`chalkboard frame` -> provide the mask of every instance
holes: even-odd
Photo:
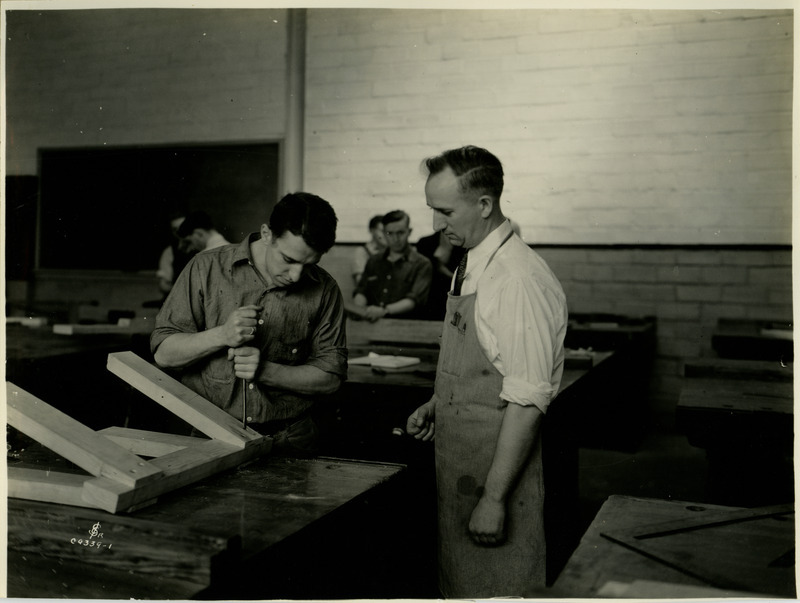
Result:
[[[210,214],[218,230],[231,242],[239,241],[266,221],[278,197],[282,148],[278,140],[41,148],[38,152],[39,191],[37,217],[36,270],[69,270],[138,273],[155,271],[161,252],[171,241],[169,221],[174,214],[202,210]]]

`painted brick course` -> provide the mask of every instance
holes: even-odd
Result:
[[[369,216],[402,207],[411,214],[415,238],[431,232],[430,211],[425,207],[419,161],[446,148],[471,143],[488,147],[503,160],[507,173],[504,209],[519,223],[528,244],[557,244],[539,250],[562,281],[573,313],[605,312],[656,317],[660,326],[651,405],[669,412],[676,402],[685,359],[713,355],[709,335],[719,318],[791,319],[791,251],[773,248],[791,242],[792,13],[787,10],[712,11],[406,10],[308,10],[304,187],[332,200],[340,219],[339,241],[363,241]],[[286,126],[286,9],[263,11],[92,11],[91,17],[71,11],[20,11],[9,20],[7,47],[8,174],[35,174],[37,147],[283,139]],[[125,305],[158,297],[153,283],[146,277],[127,282],[54,278],[37,282],[36,296],[42,303],[108,299]],[[349,246],[338,245],[324,260],[349,295]],[[28,290],[11,286],[9,295],[23,301]]]
[[[348,162],[368,162],[390,147],[402,145],[415,166],[424,157],[449,147],[472,142],[488,147],[506,163],[508,196],[517,200],[514,218],[541,243],[673,243],[677,244],[786,243],[790,242],[791,194],[790,138],[792,73],[792,19],[789,11],[561,11],[557,10],[407,11],[355,10],[345,14],[334,10],[312,12],[309,19],[309,103],[306,117],[311,131],[326,127],[326,144],[314,137],[308,140],[306,178],[316,189],[327,190],[336,176],[320,170],[330,146],[348,150]],[[316,81],[336,79],[338,73],[344,81],[372,83],[372,95],[347,107],[347,99],[332,106]],[[403,128],[412,120],[416,133],[366,146],[377,123]],[[338,50],[331,38],[346,32],[358,41],[359,61],[333,62],[355,49]],[[409,190],[400,201],[416,223],[424,213],[418,196]],[[352,203],[361,181],[337,183],[336,191],[355,190],[334,201],[337,207]],[[352,117],[345,131],[327,127],[337,110]],[[362,232],[358,225],[342,225],[342,240],[358,240]],[[376,197],[374,211],[387,211],[399,201],[393,196],[390,203]]]

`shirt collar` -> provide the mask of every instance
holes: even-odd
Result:
[[[233,257],[233,263],[236,264],[243,261],[253,264],[253,260],[250,248],[250,244],[260,237],[260,233],[256,232],[255,233],[251,233],[246,237],[243,240],[235,249]]]
[[[476,265],[485,260],[497,249],[512,230],[510,221],[507,219],[491,232],[477,245],[468,251],[467,272],[469,272],[471,267]]]
[[[406,249],[401,256],[397,261],[408,261],[409,258],[413,250],[412,246],[408,245]],[[391,250],[387,247],[383,254],[383,258],[388,261],[388,257]]]

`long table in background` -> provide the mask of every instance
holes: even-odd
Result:
[[[773,361],[787,363],[793,361],[793,325],[791,320],[780,321],[753,319],[733,319],[719,318],[712,334],[712,347],[720,358]]]
[[[793,364],[774,360],[757,360],[714,358],[687,360],[684,371],[685,376],[676,411],[676,424],[685,433],[690,444],[705,450],[708,461],[709,499],[715,503],[741,506],[753,506],[792,501],[794,496],[794,403]]]

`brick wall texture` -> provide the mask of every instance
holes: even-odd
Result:
[[[539,250],[561,278],[573,312],[604,312],[658,317],[658,347],[652,404],[667,411],[675,405],[683,359],[711,354],[710,333],[719,317],[791,319],[791,160],[793,15],[789,10],[442,10],[309,9],[307,13],[304,188],[329,198],[340,216],[339,241],[362,241],[369,216],[400,207],[411,213],[415,239],[432,231],[419,166],[422,158],[464,143],[485,146],[501,157],[507,171],[503,210],[521,226],[524,239]],[[6,174],[35,174],[37,148],[283,139],[286,135],[287,9],[183,10],[132,10],[97,11],[19,10],[6,12]],[[115,281],[42,278],[35,289],[39,302],[116,298],[114,292],[124,290],[127,301],[157,298],[155,287],[140,279],[126,287]],[[350,293],[347,265],[352,247],[340,244],[323,261]],[[8,290],[23,299],[31,290],[14,286]]]
[[[260,140],[280,140],[285,134],[286,104],[286,10],[158,10],[130,9],[122,10],[17,10],[7,12],[6,52],[7,174],[35,174],[37,148]]]
[[[343,219],[342,240],[363,238],[364,206],[376,213],[402,207],[410,212],[421,236],[432,229],[422,193],[421,159],[445,149],[469,143],[487,147],[500,157],[507,171],[504,211],[520,224],[529,243],[788,243],[790,239],[791,193],[792,11],[712,10],[312,10],[308,24],[306,139],[306,186],[329,194]]]

